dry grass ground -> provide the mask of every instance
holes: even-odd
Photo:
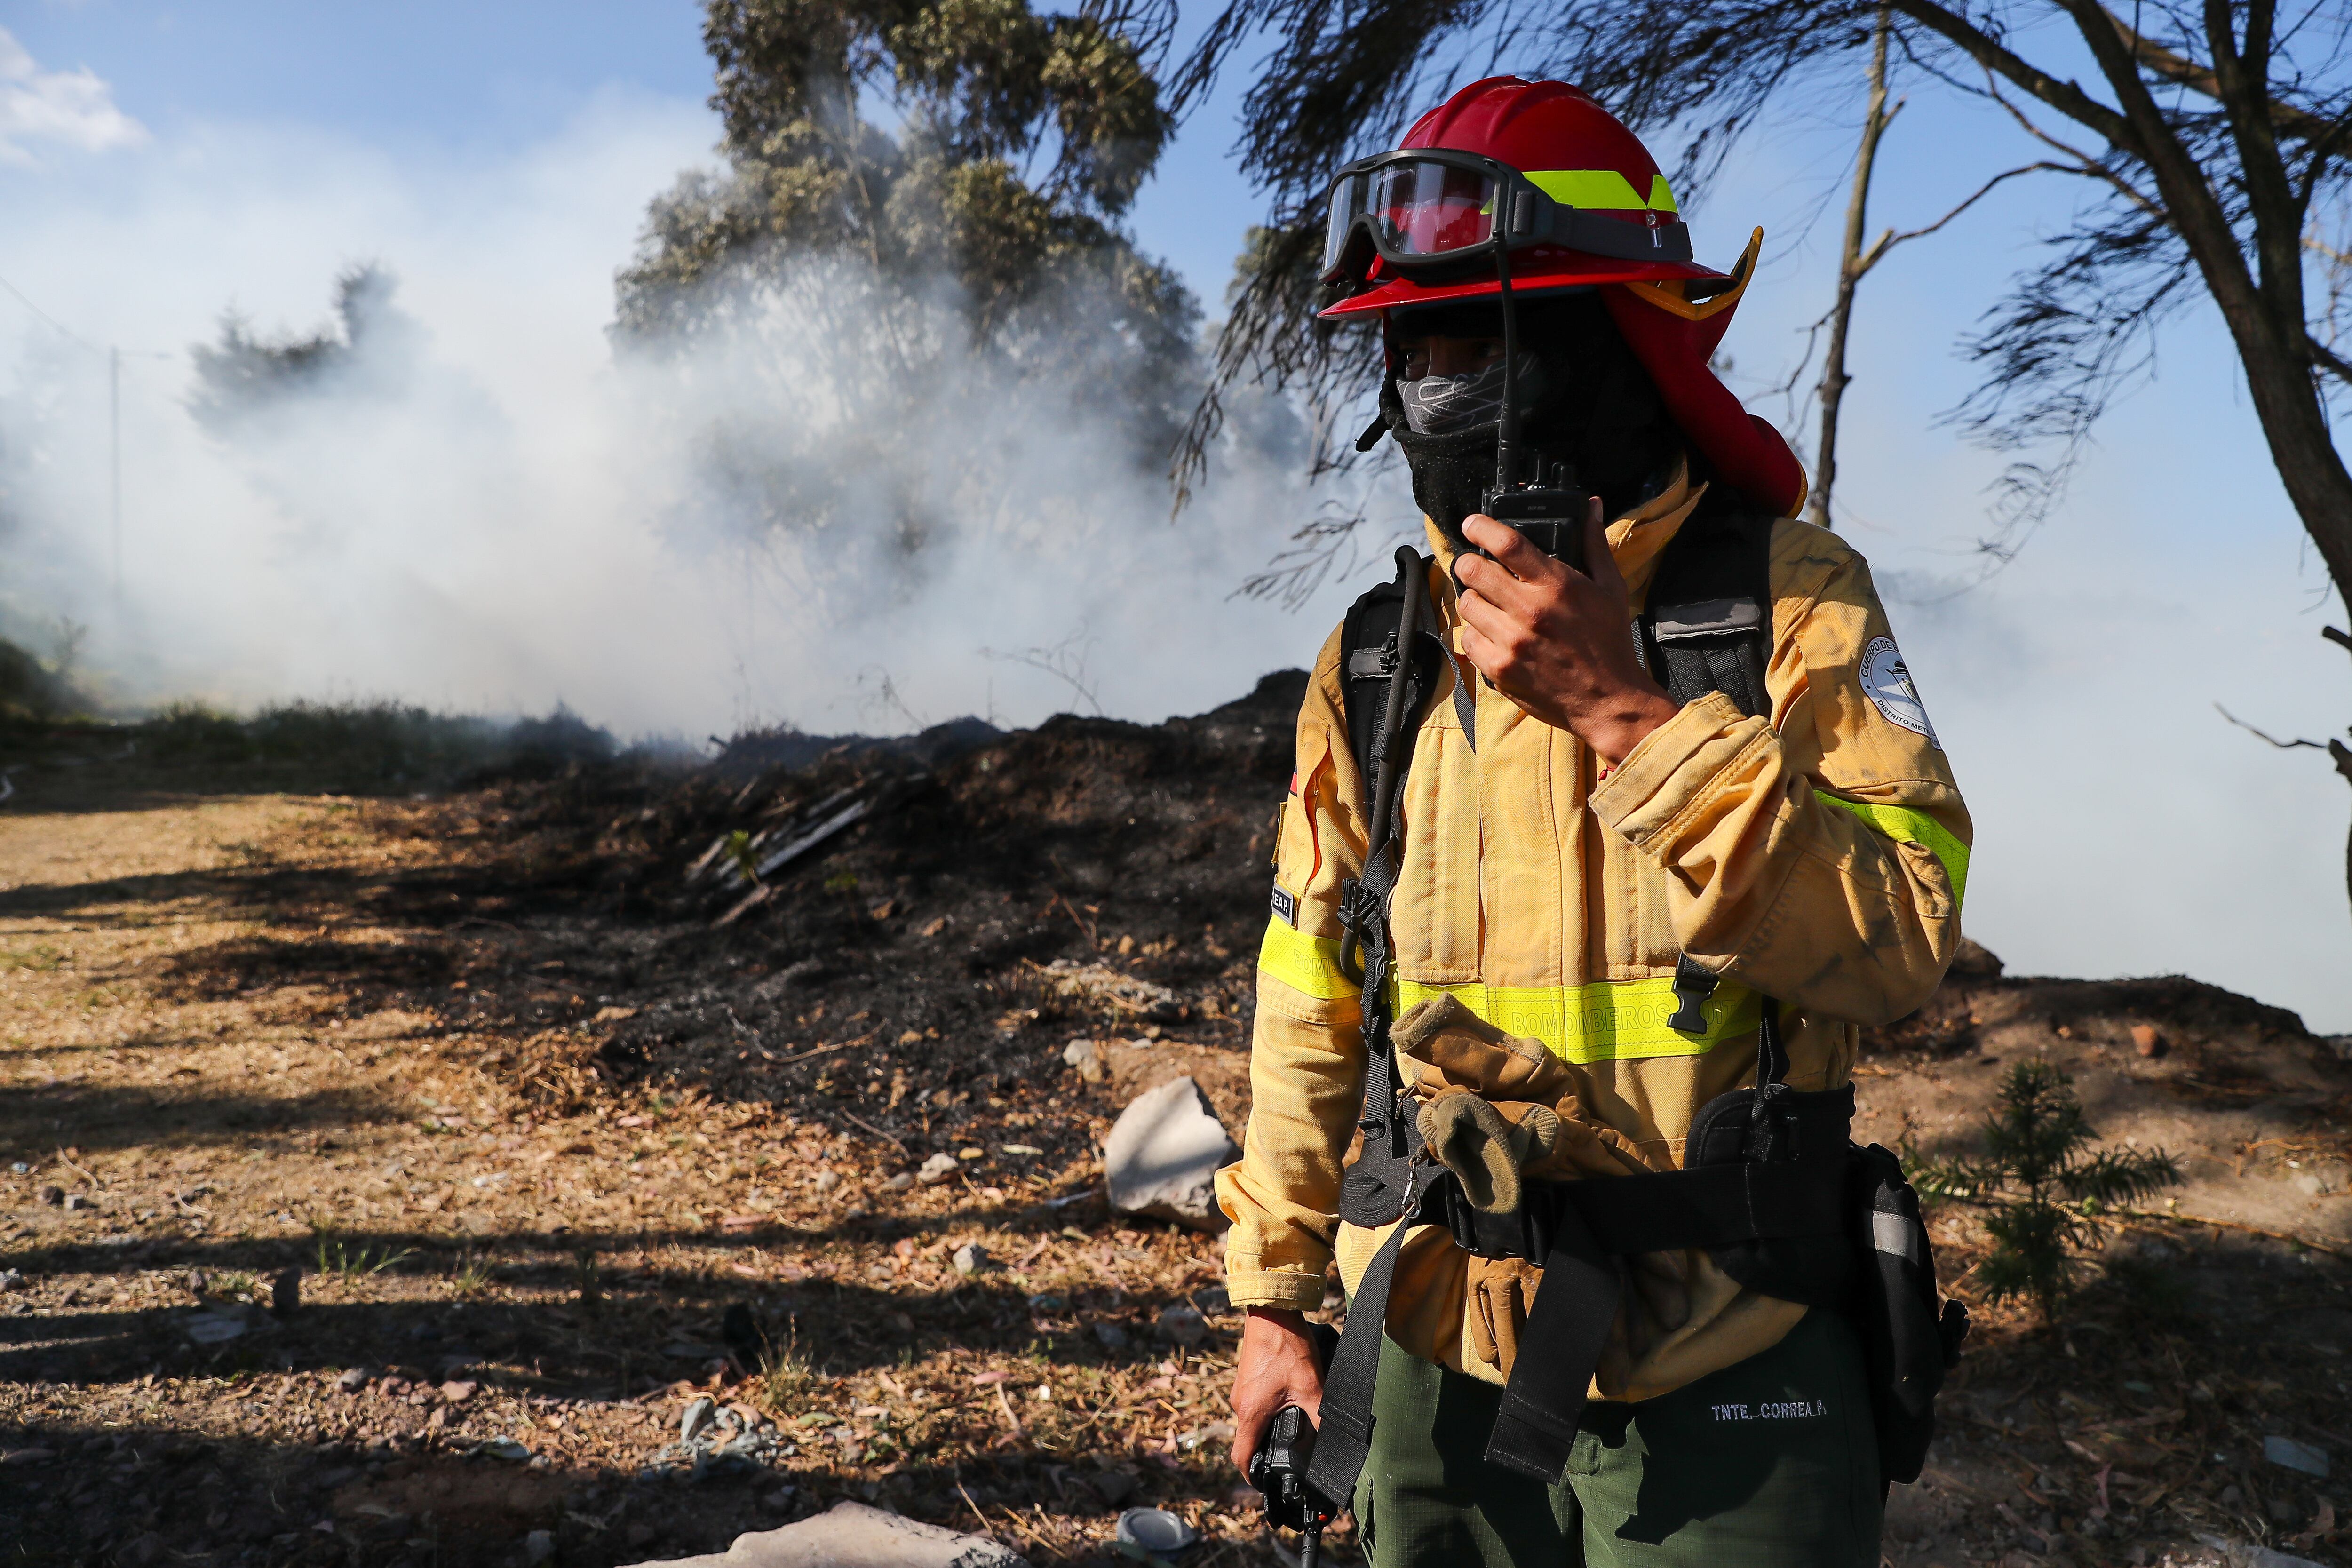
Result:
[[[532,1531],[583,1568],[702,1552],[847,1496],[999,1536],[1042,1564],[1108,1558],[1116,1505],[1142,1500],[1181,1510],[1209,1537],[1199,1564],[1269,1561],[1221,1453],[1232,1335],[1212,1239],[1108,1215],[1096,1193],[1096,1142],[1132,1091],[1190,1070],[1239,1125],[1250,915],[1262,892],[1264,802],[1219,774],[1150,879],[1078,834],[1014,822],[1009,842],[1035,844],[1035,872],[929,871],[877,830],[780,892],[775,918],[711,931],[709,910],[660,903],[709,825],[656,834],[661,791],[593,802],[572,840],[512,791],[400,803],[273,794],[212,795],[128,765],[26,772],[0,826],[0,1544],[16,1563],[465,1566],[523,1562]],[[1958,1139],[2007,1055],[2053,1050],[2085,1073],[2095,1111],[2194,1147],[2193,1213],[2248,1228],[2126,1222],[2063,1333],[1983,1305],[1928,1484],[1898,1493],[1890,1552],[1899,1563],[2157,1562],[2206,1532],[2344,1563],[2352,1301],[2332,1246],[2344,1239],[2343,1163],[2342,1083],[2285,1025],[2200,1020],[2200,994],[2148,999],[2173,1035],[2165,1058],[2129,1057],[2130,997],[2087,1016],[2048,983],[1985,980],[1885,1041],[1864,1087],[1876,1134]],[[1182,999],[1163,1026],[1071,998],[1041,964],[1071,954],[1148,976]],[[1146,791],[1193,788],[1107,729],[1052,744],[1137,782],[1096,814],[1131,829]],[[1086,781],[1049,799],[979,758],[943,785],[953,802],[1025,799],[1066,827]],[[678,1419],[707,1394],[754,1458],[681,1464]],[[1980,1235],[1958,1213],[1938,1222],[1947,1274],[1964,1296]],[[2334,1454],[2328,1482],[2264,1462],[2273,1434]],[[1104,1040],[1108,1081],[1084,1084],[1058,1058],[1073,1033]],[[1161,1311],[1184,1301],[1206,1310],[1206,1337],[1159,1338]],[[902,1179],[939,1151],[961,1161],[935,1185]]]

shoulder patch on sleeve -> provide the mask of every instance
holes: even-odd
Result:
[[[1864,649],[1860,670],[1863,688],[1882,718],[1894,724],[1925,737],[1938,752],[1943,749],[1927,716],[1906,667],[1893,638],[1883,635],[1872,638]]]

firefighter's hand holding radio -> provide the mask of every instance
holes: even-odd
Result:
[[[1587,515],[1585,561],[1592,564],[1590,576],[1541,552],[1517,531],[1480,514],[1465,519],[1463,533],[1492,559],[1465,553],[1456,563],[1463,621],[1462,651],[1488,680],[1529,714],[1578,736],[1610,765],[1621,763],[1644,737],[1674,716],[1678,706],[1640,666],[1628,628],[1631,619],[1627,587],[1607,546],[1600,498],[1593,498]]]

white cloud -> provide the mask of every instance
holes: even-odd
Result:
[[[148,140],[146,128],[115,106],[110,87],[88,68],[67,71],[45,71],[8,30],[0,26],[0,163],[26,164],[35,162],[30,143],[51,142],[90,153],[138,145]]]

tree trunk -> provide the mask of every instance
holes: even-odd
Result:
[[[1883,5],[1878,14],[1868,75],[1867,106],[1842,246],[1838,285],[1832,314],[1823,371],[1818,388],[1821,419],[1813,487],[1807,516],[1810,522],[1833,529],[1830,502],[1836,477],[1836,447],[1843,395],[1850,381],[1844,360],[1856,288],[1869,264],[1862,254],[1868,198],[1879,142],[1893,116],[1886,109],[1886,63],[1890,27],[1888,12]]]
[[[2238,345],[2256,411],[2282,482],[2345,604],[2352,606],[2352,476],[2330,436],[2319,393],[2309,368],[2267,345],[2248,344],[2242,336]]]

